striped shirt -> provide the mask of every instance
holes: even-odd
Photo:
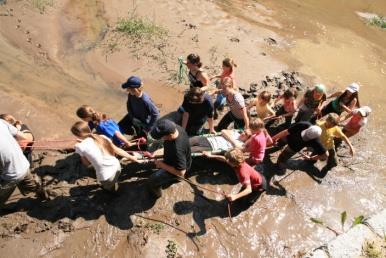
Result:
[[[235,117],[239,119],[243,119],[243,108],[245,108],[245,102],[244,98],[240,92],[236,92],[232,97],[231,101],[227,96],[227,103],[229,107],[231,112]]]

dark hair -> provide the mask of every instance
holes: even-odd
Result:
[[[99,112],[97,112],[90,106],[87,105],[83,105],[77,109],[76,113],[78,117],[82,119],[91,118],[92,121],[98,123],[99,123],[102,121],[107,119],[107,115]]]
[[[237,65],[232,58],[225,58],[222,63],[223,66],[231,68],[232,72],[233,70],[234,69],[232,68],[237,67]]]
[[[356,93],[352,93],[347,104],[349,104],[355,99],[357,100],[356,107],[358,107],[359,109],[360,106],[358,94],[358,92],[354,92]],[[341,94],[338,98],[338,103],[342,101],[347,95],[348,94],[348,90],[345,90],[343,94]]]
[[[293,89],[288,89],[283,93],[283,97],[286,99],[288,99],[292,97],[296,99],[297,97],[297,91]]]
[[[200,60],[200,56],[196,54],[192,54],[194,53],[190,54],[187,56],[187,60],[192,64],[197,66],[197,67],[201,68],[202,64]]]
[[[204,100],[204,91],[200,90],[202,89],[198,87],[192,87],[187,94],[188,101],[192,103],[202,103]]]
[[[259,94],[259,99],[265,100],[266,102],[270,102],[271,98],[271,93],[267,91],[264,91]]]

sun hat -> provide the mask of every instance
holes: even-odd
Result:
[[[315,90],[321,93],[325,93],[326,92],[326,88],[324,84],[316,84],[315,86]]]
[[[304,130],[301,132],[301,136],[304,141],[308,141],[320,137],[322,130],[319,126],[313,125],[308,128]]]
[[[349,91],[350,93],[354,93],[359,91],[359,85],[356,83],[351,83],[346,89],[346,91]]]

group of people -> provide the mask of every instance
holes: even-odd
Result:
[[[77,108],[76,115],[81,119],[71,127],[71,131],[78,139],[78,143],[73,147],[84,165],[94,167],[97,179],[104,190],[117,192],[121,165],[117,155],[131,162],[150,162],[142,155],[134,155],[140,146],[155,142],[162,146],[156,157],[150,156],[157,169],[148,179],[148,188],[151,194],[158,198],[162,195],[162,188],[181,177],[185,177],[191,167],[193,153],[199,153],[208,158],[223,161],[233,168],[242,187],[238,194],[226,194],[226,199],[233,201],[246,197],[252,197],[273,185],[275,177],[269,180],[264,173],[264,164],[267,157],[266,150],[272,146],[284,147],[276,161],[275,174],[280,175],[285,174],[286,162],[298,152],[311,163],[327,159],[327,163],[320,172],[321,178],[337,164],[336,148],[344,141],[354,156],[354,149],[349,138],[358,133],[366,123],[371,110],[368,106],[360,106],[358,94],[360,85],[351,83],[345,90],[336,92],[328,96],[324,85],[318,84],[306,91],[298,102],[298,90],[289,88],[283,92],[272,102],[271,92],[261,91],[254,100],[247,103],[236,83],[235,72],[236,64],[230,57],[222,61],[222,73],[210,78],[202,68],[200,57],[195,54],[189,54],[186,59],[185,64],[189,71],[188,77],[190,85],[175,116],[171,119],[166,116],[161,118],[158,109],[144,89],[143,81],[137,76],[130,76],[121,88],[128,93],[127,106],[127,114],[117,122],[87,104]],[[30,172],[31,154],[34,138],[28,127],[8,114],[2,114],[0,118],[0,205],[1,208],[17,186],[23,194],[34,192],[43,198],[47,196],[42,186],[35,180]],[[281,121],[280,131],[270,136],[271,129]],[[214,121],[218,119],[220,112],[228,108],[216,126]],[[249,112],[254,109],[257,117],[252,117]],[[212,80],[216,86],[211,86]],[[301,151],[306,148],[306,152]]]

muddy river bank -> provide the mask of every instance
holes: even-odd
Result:
[[[47,1],[44,7],[36,6],[36,1],[9,1],[0,7],[0,78],[1,113],[12,113],[31,126],[38,139],[58,139],[70,136],[68,129],[76,119],[74,112],[81,104],[91,104],[117,120],[125,114],[125,96],[119,85],[133,72],[144,78],[145,87],[163,114],[172,111],[180,104],[185,86],[178,85],[175,80],[178,57],[197,51],[202,56],[205,68],[212,75],[219,71],[222,59],[226,56],[234,57],[238,65],[236,73],[239,86],[247,89],[252,82],[260,83],[266,76],[278,75],[283,70],[298,71],[305,85],[323,81],[331,93],[354,81],[361,83],[360,100],[362,105],[370,105],[373,109],[369,125],[352,141],[357,153],[352,159],[345,147],[339,151],[341,165],[333,170],[322,181],[310,176],[315,169],[306,166],[300,161],[293,161],[294,170],[281,183],[282,191],[264,194],[250,207],[232,207],[232,221],[228,217],[227,207],[221,197],[183,182],[174,185],[165,190],[162,198],[155,202],[149,197],[144,185],[153,168],[149,165],[125,167],[121,177],[121,189],[117,196],[108,195],[99,189],[91,171],[80,166],[78,157],[70,153],[38,150],[35,154],[35,173],[41,177],[51,195],[51,200],[41,203],[31,197],[23,197],[16,191],[8,203],[10,211],[1,214],[0,251],[3,257],[93,257],[98,256],[121,257],[277,257],[297,257],[335,237],[334,233],[311,222],[310,217],[319,218],[332,227],[340,230],[340,212],[347,211],[348,221],[359,215],[369,216],[385,208],[385,115],[383,108],[386,93],[382,88],[386,83],[386,31],[370,26],[356,12],[386,14],[386,3],[382,1],[264,1],[206,1],[202,0],[178,1],[99,1]],[[169,31],[167,41],[152,41],[139,46],[114,31],[116,21],[134,11],[141,16],[146,16]],[[235,177],[228,167],[203,159],[195,159],[191,179],[199,184],[221,191],[237,191]],[[273,153],[270,158],[275,161],[277,153]]]

